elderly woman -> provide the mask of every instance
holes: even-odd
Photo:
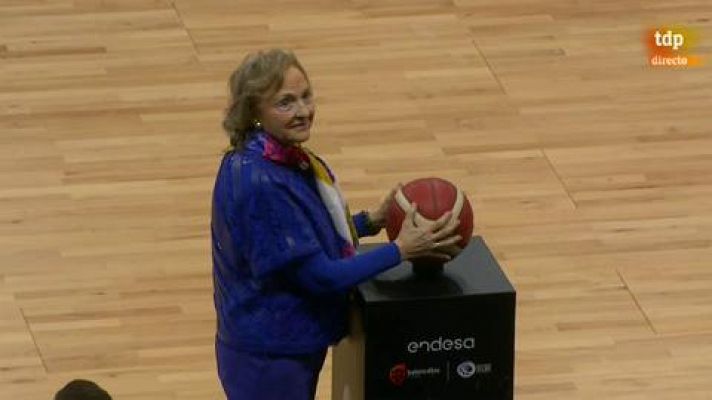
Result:
[[[229,79],[231,97],[223,124],[230,140],[230,147],[222,159],[214,187],[211,225],[215,306],[217,315],[216,355],[219,377],[229,400],[305,400],[314,398],[318,376],[329,345],[336,343],[346,334],[349,289],[404,260],[425,256],[449,259],[440,249],[461,240],[454,232],[458,222],[447,213],[431,227],[419,227],[414,224],[415,204],[409,210],[397,239],[366,253],[356,254],[357,237],[375,235],[384,227],[387,208],[395,189],[371,212],[364,211],[352,216],[338,188],[335,176],[324,161],[301,145],[308,140],[315,113],[314,94],[305,70],[291,52],[277,49],[248,55]]]

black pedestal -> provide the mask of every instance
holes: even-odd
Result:
[[[359,286],[351,326],[351,335],[334,348],[332,372],[332,399],[337,400],[509,400],[513,399],[515,316],[515,291],[481,238],[475,236],[465,250],[454,260],[448,263],[440,274],[413,274],[411,263],[404,263]],[[363,245],[359,251],[367,251],[375,245]]]

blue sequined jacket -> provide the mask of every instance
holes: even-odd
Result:
[[[214,299],[217,316],[217,339],[238,350],[278,354],[298,354],[318,351],[339,340],[345,335],[347,327],[348,292],[316,296],[306,292],[282,273],[306,257],[323,250],[330,259],[340,259],[343,245],[317,192],[310,172],[280,165],[262,157],[264,143],[254,139],[249,141],[243,151],[227,153],[222,160],[214,186],[211,230],[212,236]]]

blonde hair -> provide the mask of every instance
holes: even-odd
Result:
[[[277,48],[248,54],[240,65],[230,76],[229,83],[230,100],[226,109],[222,125],[229,138],[230,145],[225,152],[242,149],[247,140],[249,132],[255,128],[255,122],[259,116],[258,106],[260,101],[266,96],[270,96],[279,90],[283,83],[286,72],[290,67],[295,67],[301,71],[309,83],[306,72],[293,53],[287,50]]]

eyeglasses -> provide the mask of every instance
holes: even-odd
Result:
[[[298,99],[292,95],[288,95],[283,98],[277,102],[272,105],[278,112],[283,113],[295,113],[300,110],[302,106],[309,110],[314,104],[313,94],[310,92],[304,95],[303,95],[301,99]]]

